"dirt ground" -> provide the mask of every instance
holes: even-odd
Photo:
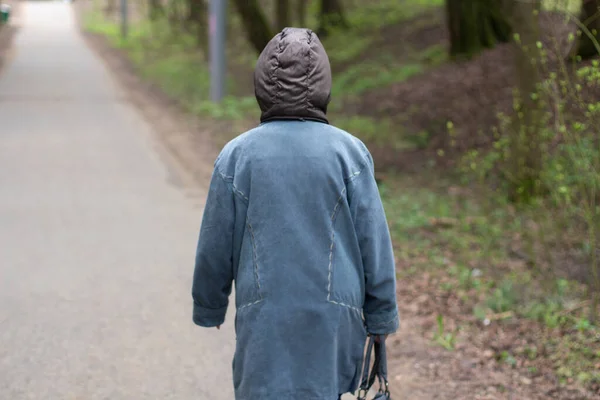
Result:
[[[493,324],[476,332],[469,332],[469,336],[459,336],[458,343],[454,351],[448,351],[433,344],[431,338],[435,325],[436,310],[443,304],[443,299],[438,298],[429,277],[425,274],[419,277],[398,282],[398,298],[402,321],[400,331],[389,338],[389,369],[391,390],[394,400],[475,399],[593,399],[594,395],[580,390],[559,385],[551,373],[539,373],[536,377],[527,376],[522,369],[512,367],[499,362],[494,357],[496,348],[507,340],[514,342],[520,341],[520,329]],[[111,47],[102,37],[84,33],[87,42],[102,58],[116,79],[126,91],[129,98],[155,126],[158,138],[175,158],[189,171],[194,183],[205,187],[212,171],[212,163],[218,151],[212,142],[210,130],[222,128],[211,121],[203,121],[182,111],[180,107],[155,87],[138,77],[134,68],[124,53]],[[399,97],[407,101],[400,87],[392,94],[390,102]],[[487,70],[491,71],[494,63],[490,63]]]
[[[435,156],[438,149],[444,149],[446,155],[461,154],[466,149],[488,145],[492,142],[491,127],[499,125],[498,115],[511,113],[513,105],[513,89],[517,81],[514,58],[515,48],[514,44],[499,44],[495,48],[485,51],[471,59],[443,64],[409,80],[369,91],[355,104],[350,107],[351,112],[376,118],[391,118],[399,132],[426,132],[429,137],[426,148],[404,152],[400,158],[396,150],[388,146],[373,146],[372,152],[381,170],[392,168],[402,172],[420,171],[427,160],[436,159],[440,166],[455,161],[451,156],[441,159]],[[436,10],[399,26],[382,31],[382,44],[373,50],[393,53],[397,59],[402,59],[402,53],[409,54],[411,48],[426,49],[434,45],[448,47],[449,37],[442,10]],[[548,54],[548,63],[545,67],[548,71],[556,70],[556,59],[564,60],[574,44],[568,42],[569,33],[575,32],[576,26],[557,13],[545,12],[540,14],[541,39]],[[450,120],[454,126],[453,138],[448,133],[447,124]],[[403,45],[398,46],[397,37],[404,37]]]

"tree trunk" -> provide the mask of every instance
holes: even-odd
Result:
[[[450,36],[450,57],[471,57],[486,48],[492,48],[497,42],[509,42],[511,29],[501,0],[446,0],[446,9],[447,19]]]
[[[275,6],[276,14],[275,22],[276,24],[276,29],[279,31],[283,30],[286,27],[290,27],[290,7],[289,0],[276,0],[276,8]]]
[[[541,7],[541,0],[534,0],[528,2],[516,1],[511,4],[511,24],[518,35],[515,45],[515,58],[519,99],[515,114],[511,131],[509,165],[510,176],[509,197],[514,202],[528,203],[539,194],[541,189],[540,178],[543,159],[541,131],[543,127],[543,101],[537,87],[541,81],[539,66],[540,54],[537,44],[540,39],[540,33],[538,13]]]
[[[306,13],[308,1],[306,0],[297,0],[296,5],[296,12],[298,20],[298,27],[302,27],[302,28],[306,27]]]
[[[273,36],[267,20],[259,5],[258,0],[235,0],[235,5],[241,17],[248,39],[254,48],[260,53]]]
[[[577,47],[577,55],[583,59],[587,59],[599,55],[598,46],[600,35],[600,0],[584,0],[582,4],[580,20],[585,27],[586,27],[581,34]]]
[[[207,51],[208,39],[208,29],[207,25],[208,15],[207,5],[205,0],[188,0],[188,15],[187,22],[197,40],[198,45],[205,51]]]
[[[345,18],[344,11],[340,0],[321,0],[321,6],[319,18],[319,26],[317,33],[319,36],[324,37],[333,29],[344,29],[348,28],[348,24]]]
[[[164,10],[160,0],[149,0],[148,5],[149,9],[148,10],[148,17],[153,21],[159,18],[160,16],[164,15]]]

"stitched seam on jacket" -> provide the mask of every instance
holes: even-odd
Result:
[[[348,176],[344,178],[344,182],[347,183],[355,179],[368,167],[368,163],[366,160],[367,156],[368,158],[368,153],[363,153],[362,157],[363,156],[360,168],[356,171],[352,173]]]
[[[253,229],[248,218],[247,217],[246,222],[250,235],[253,251],[253,262],[255,282],[259,299],[258,300],[254,300],[248,303],[242,305],[237,309],[242,309],[261,302],[263,299],[261,292],[258,267],[257,256],[256,243]]]
[[[271,108],[279,103],[279,94],[281,89],[281,85],[277,77],[277,72],[280,67],[280,57],[283,51],[282,41],[285,36],[283,32],[279,35],[281,36],[280,41],[278,44],[278,50],[274,56],[276,63],[275,67],[272,72],[271,78],[275,87],[273,95],[272,104]]]
[[[354,311],[361,313],[362,311],[357,307],[340,302],[332,300],[329,300],[329,302],[334,304],[352,309]]]
[[[333,256],[335,237],[335,222],[343,199],[346,192],[346,188],[344,188],[341,193],[337,201],[331,216],[332,228],[331,240],[330,247],[329,255],[328,274],[327,301],[331,303],[349,308],[359,312],[361,312],[360,308],[337,301],[331,299],[332,273]]]
[[[328,291],[327,301],[331,301],[332,269],[333,254],[335,237],[335,218],[339,209],[340,204],[343,197],[346,191],[346,188],[344,188],[341,193],[337,201],[331,216],[332,228],[330,247],[329,252],[328,275],[328,280],[327,293]]]
[[[238,189],[236,185],[233,182],[234,177],[232,176],[228,176],[219,171],[217,171],[218,173],[225,182],[231,185],[233,192],[244,200],[245,200],[246,203],[249,202],[249,198],[245,194],[245,193]]]
[[[264,299],[259,299],[259,300],[249,303],[247,303],[238,307],[238,311],[240,311],[241,310],[257,304],[262,302],[263,300]]]
[[[308,61],[305,80],[306,93],[305,97],[305,101],[307,109],[311,109],[310,98],[310,91],[309,78],[311,67],[312,62],[311,53],[311,42],[312,36],[310,30],[307,30],[308,37],[307,41],[308,47]]]
[[[232,183],[232,187],[234,192],[235,193],[240,196],[247,202],[249,202],[249,200],[247,196],[241,191],[237,188],[235,184]]]
[[[344,182],[347,183],[353,180],[357,177],[362,173],[364,168],[358,171],[354,172],[348,176],[349,177],[344,178]]]
[[[370,153],[367,152],[363,154],[363,163],[361,169],[358,171],[353,173],[344,180],[347,184],[348,183],[352,182],[362,174],[368,167],[368,163],[366,159]],[[351,204],[354,197],[355,190],[351,190],[348,192],[349,196],[349,201]]]
[[[337,201],[331,216],[331,220],[333,224],[334,221],[342,201],[344,195],[346,194],[346,188],[344,188],[341,193]]]
[[[217,172],[225,182],[231,183],[232,182],[234,177],[226,175],[218,170],[217,171]]]

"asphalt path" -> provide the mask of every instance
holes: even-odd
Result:
[[[202,211],[186,194],[176,170],[154,141],[151,122],[145,121],[125,97],[97,56],[86,45],[77,28],[70,4],[59,2],[26,2],[11,57],[0,76],[0,400],[40,399],[45,400],[232,399],[231,362],[235,341],[231,313],[222,331],[197,328],[191,322],[191,282],[194,252]]]

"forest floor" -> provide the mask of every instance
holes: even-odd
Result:
[[[359,39],[360,33],[350,37],[352,44],[336,46],[335,37],[326,41],[335,72],[331,121],[357,135],[368,144],[376,159],[381,188],[396,249],[398,268],[398,300],[401,317],[401,331],[389,338],[390,383],[394,399],[588,399],[600,397],[600,332],[577,313],[584,305],[576,278],[578,266],[567,262],[569,271],[557,275],[550,290],[536,297],[535,275],[520,228],[513,225],[520,217],[509,204],[489,204],[490,193],[481,194],[481,188],[462,185],[442,170],[456,159],[440,157],[439,149],[453,151],[448,144],[447,123],[452,120],[464,147],[487,138],[479,133],[497,124],[496,113],[511,110],[514,75],[510,45],[502,45],[468,61],[450,63],[446,60],[447,38],[441,9],[406,16],[402,24],[391,24],[366,40]],[[117,44],[110,31],[96,28],[84,34],[91,46],[102,56],[116,78],[128,89],[131,99],[156,126],[163,142],[202,185],[206,183],[211,171],[212,161],[223,143],[255,123],[256,106],[251,95],[251,69],[246,61],[236,62],[237,75],[245,77],[234,85],[238,100],[227,99],[225,107],[217,110],[205,103],[191,104],[182,89],[193,85],[189,80],[181,83],[182,93],[176,91],[179,81],[161,82],[160,65],[155,70],[141,68],[136,48]],[[544,14],[546,29],[563,31],[547,37],[563,37],[570,27],[557,23],[556,15]],[[568,51],[568,44],[555,40],[552,44],[562,52]],[[188,70],[167,69],[168,74],[187,75]]]

